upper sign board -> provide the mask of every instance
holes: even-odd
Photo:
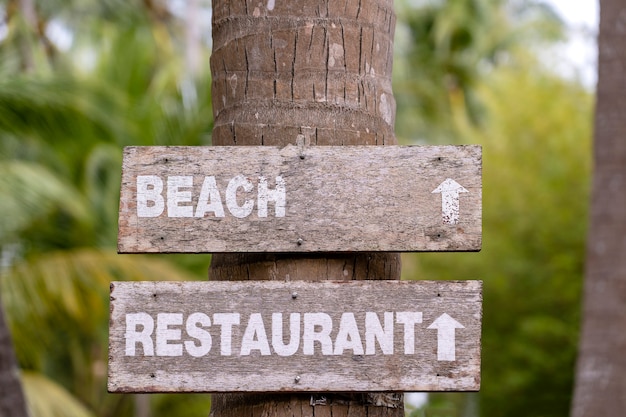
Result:
[[[476,251],[481,249],[482,184],[482,152],[480,146],[289,146],[281,147],[127,147],[124,152],[119,223],[118,249],[120,253],[318,252],[413,251]]]
[[[111,304],[108,389],[112,392],[189,392],[358,391],[477,391],[480,385],[482,298],[482,282],[478,281],[336,281],[308,282],[302,281],[130,282],[114,282],[111,287]]]

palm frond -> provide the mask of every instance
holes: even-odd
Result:
[[[76,139],[85,137],[111,141],[119,135],[123,134],[129,123],[121,112],[127,108],[124,97],[109,87],[102,85],[97,81],[76,78],[71,76],[48,78],[19,75],[1,77],[0,82],[0,131],[18,135],[34,135],[45,141],[68,147],[74,143],[84,143]]]
[[[0,218],[0,245],[5,243],[17,233],[30,225],[36,220],[41,218],[55,209],[63,211],[80,222],[88,221],[89,215],[87,206],[80,193],[69,184],[56,176],[52,171],[41,165],[24,161],[0,161],[0,210],[3,214]]]
[[[0,277],[1,293],[14,339],[18,358],[25,367],[37,369],[46,365],[42,361],[49,360],[54,361],[54,351],[62,355],[73,338],[85,343],[77,345],[83,351],[80,356],[88,360],[93,354],[91,349],[96,345],[100,351],[105,346],[109,311],[109,288],[111,281],[130,280],[192,280],[196,277],[157,257],[145,256],[119,255],[112,251],[102,251],[94,249],[76,249],[53,252],[20,262]],[[86,362],[85,367],[92,365]]]
[[[39,373],[27,372],[22,373],[22,382],[29,411],[30,417],[96,417],[93,413],[61,386]]]

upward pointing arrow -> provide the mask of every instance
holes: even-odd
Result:
[[[438,346],[437,351],[437,361],[455,361],[456,359],[455,329],[460,328],[464,328],[464,326],[459,323],[445,312],[435,320],[427,329],[437,329]]]
[[[459,193],[465,193],[469,191],[467,190],[453,179],[448,178],[439,185],[432,193],[441,193],[442,197],[442,211],[443,223],[453,225],[458,223],[459,219],[460,204],[459,203]]]

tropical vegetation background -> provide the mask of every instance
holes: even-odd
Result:
[[[66,416],[207,416],[211,399],[204,395],[116,395],[106,393],[109,282],[115,280],[206,279],[209,256],[135,256],[115,254],[122,146],[131,145],[210,145],[212,124],[210,89],[210,2],[205,0],[7,0],[0,5],[0,297],[12,335],[31,417]],[[403,259],[403,279],[484,279],[484,305],[482,387],[480,394],[432,394],[424,406],[406,411],[412,416],[565,416],[570,406],[579,331],[581,291],[589,186],[593,92],[578,79],[565,78],[540,61],[538,52],[564,40],[564,25],[553,11],[539,0],[472,0],[424,1],[398,0],[394,86],[398,108],[396,134],[403,144],[482,144],[484,155],[483,206],[483,251],[476,254],[406,254]]]

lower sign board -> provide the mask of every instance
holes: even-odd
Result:
[[[118,249],[120,253],[280,252],[455,251],[476,251],[481,249],[482,150],[480,146],[289,146],[283,147],[212,146],[200,147],[126,147],[124,153],[119,219]]]
[[[267,392],[284,391],[311,392],[338,391],[477,391],[480,386],[482,295],[482,281],[332,281],[244,282],[221,281],[217,282],[114,282],[111,286],[111,304],[108,388],[110,392]]]

